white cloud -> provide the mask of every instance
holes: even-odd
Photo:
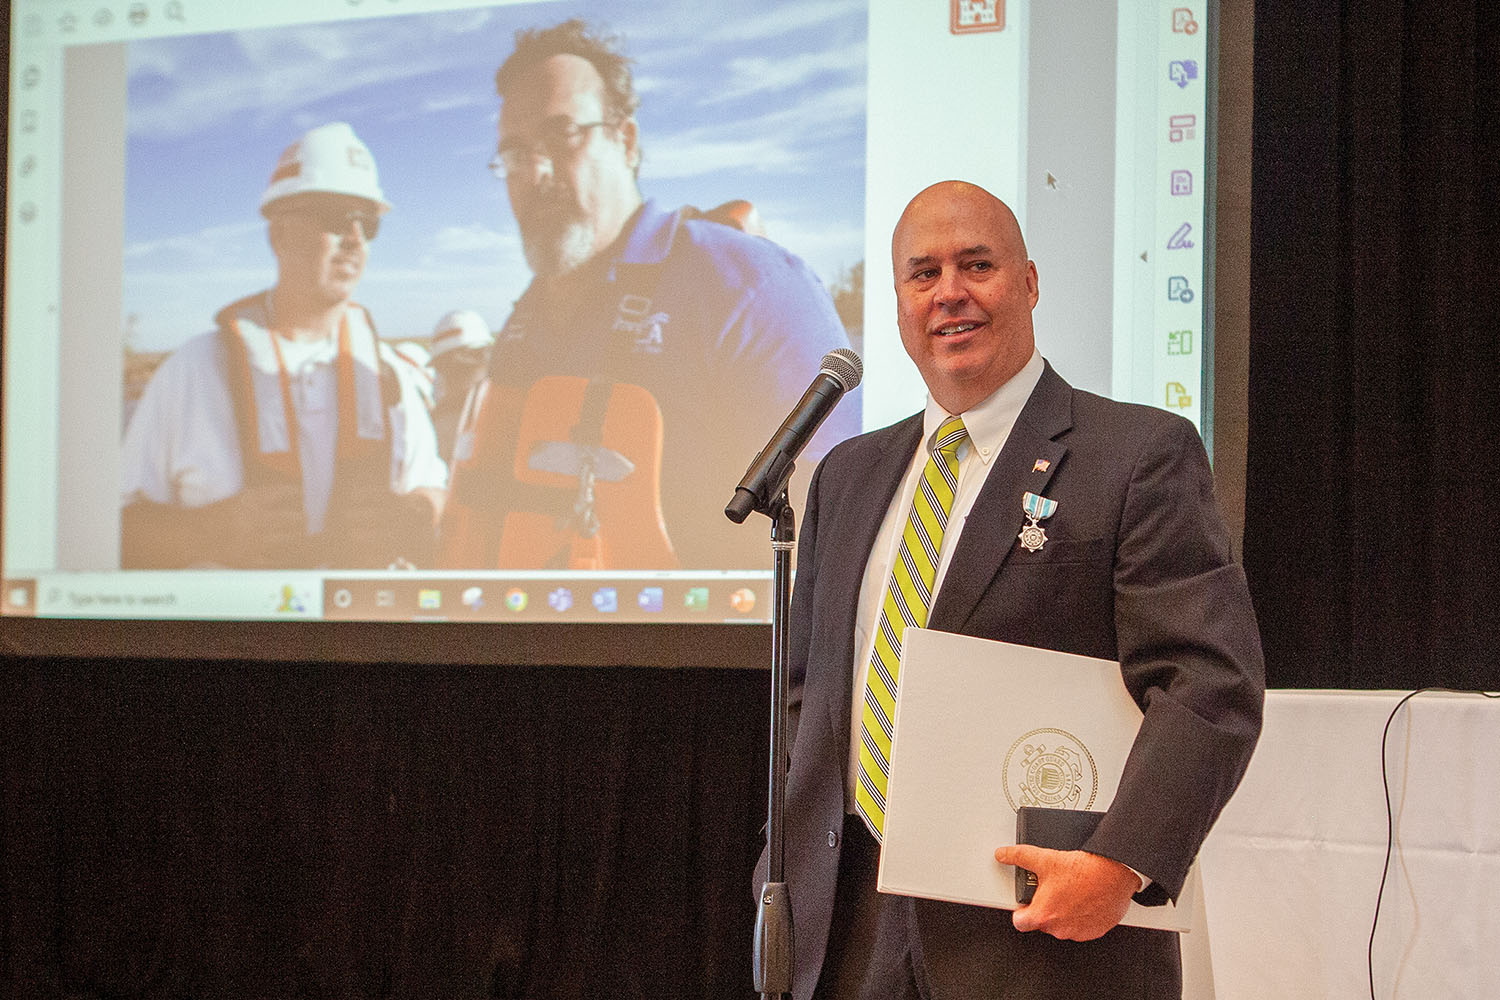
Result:
[[[658,136],[644,135],[642,140],[646,158],[642,170],[643,178],[662,179],[689,177],[722,169],[809,171],[821,166],[809,153],[809,147],[819,145],[829,137],[863,129],[865,110],[863,85],[851,85],[814,93],[808,99],[784,106],[752,119],[741,119]]]
[[[251,112],[260,120],[275,119],[339,95],[356,94],[380,84],[413,79],[451,67],[454,36],[475,30],[483,20],[436,18],[403,19],[401,32],[382,20],[238,32],[228,36],[235,58],[227,59],[217,49],[213,66],[195,65],[188,56],[198,54],[174,41],[142,42],[131,47],[131,78],[149,74],[161,78],[152,89],[162,96],[132,101],[130,123],[131,134],[172,138],[190,135],[240,112]],[[479,104],[489,96],[481,91],[463,103]]]
[[[495,95],[486,92],[463,92],[431,97],[422,101],[420,105],[420,113],[424,115],[439,113],[471,107],[487,107],[496,103],[498,99]]]
[[[831,134],[840,134],[852,129],[864,132],[867,113],[866,90],[862,81],[839,87],[811,91],[797,100],[782,105],[757,118],[738,123],[737,127],[750,131],[785,135],[800,146],[808,139],[816,140]]]
[[[726,17],[722,14],[726,8],[689,0],[672,10],[657,10],[650,16],[628,23],[620,22],[612,25],[624,36],[627,50],[640,59],[644,47],[657,42],[679,43],[685,34],[710,44],[756,42],[789,34],[815,32],[820,26],[848,17],[864,18],[869,0],[806,0],[793,4],[782,4],[769,10],[750,4],[740,4],[732,16]],[[661,51],[653,51],[651,57],[659,56]]]
[[[729,80],[705,94],[705,104],[719,103],[752,95],[791,90],[806,86],[816,77],[826,74],[849,76],[857,75],[862,81],[867,61],[865,49],[856,47],[805,53],[786,58],[764,57],[742,57],[731,59],[728,65]]]
[[[512,232],[503,232],[489,228],[480,223],[471,223],[464,225],[450,225],[440,228],[432,238],[430,246],[424,260],[442,257],[493,251],[506,248],[519,249],[519,238]]]
[[[867,3],[862,0],[823,0],[819,2],[808,1],[792,6],[728,20],[705,38],[710,42],[739,42],[763,40],[795,32],[807,33],[824,24],[857,14],[863,16],[867,9]]]
[[[754,169],[782,171],[795,166],[799,157],[777,137],[738,136],[718,138],[712,135],[709,130],[695,130],[646,146],[646,160],[642,171],[654,180],[692,177],[722,169]]]
[[[174,261],[207,262],[220,261],[227,255],[238,255],[250,247],[265,249],[265,223],[262,219],[242,222],[208,227],[196,232],[174,235],[131,243],[124,247],[123,256],[126,261],[147,261],[153,258],[164,257]]]

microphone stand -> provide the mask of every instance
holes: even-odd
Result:
[[[784,487],[764,511],[772,520],[773,578],[769,791],[767,833],[768,874],[759,896],[753,947],[754,986],[763,998],[778,999],[792,990],[793,920],[789,890],[784,878],[784,809],[788,756],[786,734],[788,699],[789,637],[791,582],[791,555],[795,539],[795,518]]]

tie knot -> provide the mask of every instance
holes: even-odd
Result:
[[[940,427],[934,445],[934,451],[951,456],[955,454],[958,447],[969,436],[961,417],[954,416],[948,419]]]

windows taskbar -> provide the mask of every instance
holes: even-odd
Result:
[[[191,571],[51,572],[5,577],[0,595],[0,613],[10,616],[48,618],[522,622],[739,623],[764,624],[770,620],[772,597],[770,572],[465,573],[289,571]]]

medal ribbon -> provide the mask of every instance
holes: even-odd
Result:
[[[1028,492],[1023,495],[1023,509],[1026,515],[1035,522],[1049,517],[1057,510],[1057,501],[1042,497],[1034,493]]]

